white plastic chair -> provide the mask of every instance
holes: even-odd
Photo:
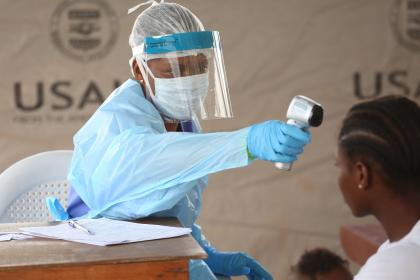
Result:
[[[56,150],[36,154],[23,159],[15,163],[0,174],[0,223],[29,222],[41,222],[53,220],[46,206],[46,197],[51,195],[57,197],[63,206],[67,207],[67,195],[68,191],[67,174],[73,152],[70,150]]]

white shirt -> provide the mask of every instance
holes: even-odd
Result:
[[[390,243],[389,240],[382,244],[376,253],[370,257],[366,263],[355,277],[354,280],[411,280],[420,279],[420,222],[419,220],[409,233],[400,240],[395,242]]]

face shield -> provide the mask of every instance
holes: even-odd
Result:
[[[146,86],[147,95],[167,121],[202,120],[229,118],[233,117],[221,46],[219,33],[215,31],[204,31],[200,32],[192,32],[150,37],[146,37],[143,44],[133,48],[133,54],[136,59],[144,79]]]

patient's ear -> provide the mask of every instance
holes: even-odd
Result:
[[[362,161],[356,161],[354,165],[354,169],[356,182],[358,182],[358,188],[360,189],[364,189],[366,190],[372,187],[372,170],[369,165]]]

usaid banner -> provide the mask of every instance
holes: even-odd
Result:
[[[38,152],[55,149],[72,149],[72,136],[76,132],[113,90],[129,77],[128,61],[130,54],[127,39],[134,17],[127,16],[127,7],[131,6],[130,1],[119,2],[102,0],[20,1],[9,1],[1,0],[0,21],[1,21],[0,34],[2,38],[0,46],[0,99],[0,145],[2,152],[0,159],[0,169],[3,170],[17,160]]]
[[[329,0],[319,1],[297,0],[178,0],[177,2],[191,9],[208,29],[220,31],[229,86],[235,118],[229,120],[203,122],[204,131],[230,131],[271,119],[285,119],[288,104],[295,94],[305,95],[321,103],[325,109],[325,120],[322,126],[312,130],[312,141],[289,173],[279,172],[270,163],[255,162],[251,167],[233,170],[212,175],[209,186],[204,193],[203,207],[199,222],[205,230],[206,236],[221,250],[243,250],[256,258],[278,279],[285,278],[290,267],[307,248],[325,246],[339,253],[338,226],[354,221],[337,188],[336,170],[333,166],[337,131],[344,115],[354,103],[373,97],[399,93],[420,102],[420,0]],[[0,0],[0,171],[18,160],[38,152],[56,149],[73,149],[72,137],[113,90],[130,76],[128,61],[131,56],[128,39],[134,20],[140,11],[127,16],[127,9],[145,1],[124,0]]]

